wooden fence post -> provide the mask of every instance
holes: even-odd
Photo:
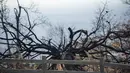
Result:
[[[43,73],[46,73],[47,68],[46,57],[44,55],[42,58],[42,67]]]
[[[101,73],[105,73],[104,70],[104,61],[103,57],[101,58],[100,59],[100,71]]]

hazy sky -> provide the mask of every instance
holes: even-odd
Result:
[[[51,23],[51,24],[55,25],[58,24],[66,26],[73,26],[77,28],[78,29],[88,29],[90,30],[92,26],[92,21],[94,20],[96,11],[97,11],[100,6],[107,1],[108,3],[108,7],[111,11],[112,9],[113,14],[116,14],[119,18],[121,15],[126,9],[125,10],[126,5],[122,4],[121,0],[19,0],[20,4],[26,7],[30,6],[32,3],[36,4],[36,6],[39,10],[39,11],[43,13],[43,15],[47,17]],[[17,0],[7,0],[9,1],[8,4],[10,8],[13,8],[17,6],[16,1]],[[39,30],[41,29],[37,30],[37,32],[41,31]]]

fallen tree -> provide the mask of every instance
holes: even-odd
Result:
[[[122,40],[125,38],[129,38],[129,30],[125,31],[120,30],[115,27],[120,25],[116,24],[112,24],[110,20],[104,17],[108,16],[109,12],[107,11],[106,10],[105,6],[100,10],[95,22],[95,26],[93,30],[90,32],[89,32],[86,30],[81,29],[79,30],[72,30],[72,28],[70,27],[68,28],[69,34],[68,42],[66,42],[66,38],[68,37],[63,35],[62,38],[59,39],[62,41],[57,44],[52,40],[54,39],[42,39],[38,38],[36,34],[33,30],[37,24],[38,23],[33,23],[30,19],[30,17],[27,9],[23,7],[18,3],[18,8],[19,9],[15,8],[14,9],[15,18],[12,20],[16,21],[15,23],[8,20],[5,12],[6,12],[6,8],[4,9],[3,1],[1,1],[0,20],[0,31],[1,29],[4,36],[0,36],[0,40],[1,40],[0,44],[5,45],[6,45],[5,50],[4,52],[0,52],[0,58],[10,58],[14,56],[16,57],[18,54],[18,58],[19,58],[21,54],[22,58],[27,58],[28,56],[31,60],[32,59],[42,54],[43,55],[47,55],[47,58],[52,59],[58,59],[62,60],[63,59],[70,60],[74,60],[77,53],[78,54],[82,57],[82,59],[89,55],[93,56],[91,57],[97,59],[100,57],[104,57],[108,55],[106,54],[110,54],[118,63],[122,62],[117,59],[116,58],[111,52],[112,51],[119,52],[130,55],[130,53],[126,51],[129,49],[129,47],[127,47],[128,49],[124,49],[123,44],[125,41]],[[118,41],[120,45],[119,47],[121,48],[117,49],[117,47],[113,47],[110,43],[115,41]],[[22,13],[25,13],[26,15],[27,20],[23,20],[27,22],[28,23],[24,23],[21,19],[22,17]],[[66,65],[66,67],[69,71],[69,67],[73,65]],[[127,61],[128,57],[127,59],[123,60],[123,62],[128,62]],[[50,66],[53,68],[57,66],[55,65]],[[22,29],[26,31],[23,34]],[[14,50],[14,52],[10,51],[13,50]],[[77,67],[78,69],[78,66],[74,66]],[[16,48],[16,50],[13,49]]]

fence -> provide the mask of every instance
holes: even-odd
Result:
[[[24,62],[25,63],[29,63],[42,64],[42,70],[26,70],[22,69],[24,70],[20,69],[0,69],[0,73],[106,73],[104,71],[104,67],[107,66],[116,67],[121,68],[130,69],[130,65],[121,64],[113,63],[105,63],[102,57],[100,60],[101,61],[93,61],[79,60],[46,60],[46,57],[43,57],[42,60],[20,60],[6,59],[2,59],[1,58],[0,63],[5,62],[10,63],[14,63],[19,62],[20,63]],[[63,70],[65,71],[51,70],[47,70],[47,63],[56,64],[74,64],[78,65],[76,64],[81,65],[99,65],[100,67],[100,72],[94,72],[80,71],[71,71]]]

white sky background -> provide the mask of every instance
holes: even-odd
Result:
[[[107,1],[105,0],[19,0],[20,4],[25,7],[27,7],[31,5],[32,3],[36,4],[36,6],[39,10],[39,11],[43,13],[43,15],[47,17],[53,26],[54,25],[63,25],[67,27],[72,26],[76,27],[76,29],[86,29],[90,30],[92,27],[92,22],[95,18],[95,14],[97,10],[100,6],[101,5]],[[122,4],[121,0],[107,0],[109,9],[112,10],[113,14],[116,14],[119,18],[121,15],[126,9],[125,10],[126,5],[124,4]],[[8,0],[8,6],[11,8],[17,7],[17,3],[16,0]],[[43,34],[37,34],[39,35],[37,36],[46,35],[46,30],[44,33],[42,29],[41,27],[41,29],[37,29],[36,32],[41,32],[42,30]],[[38,28],[40,28],[39,26]]]

